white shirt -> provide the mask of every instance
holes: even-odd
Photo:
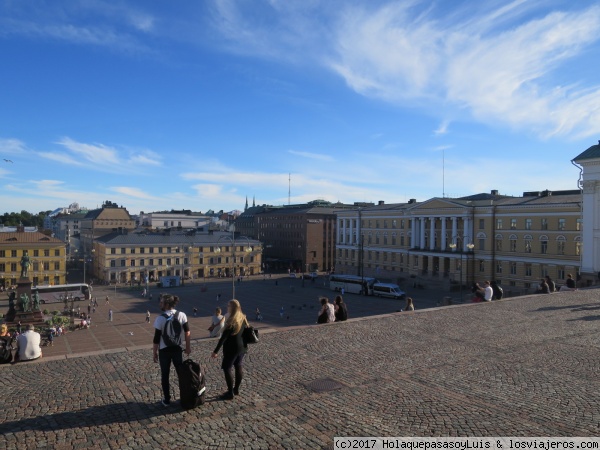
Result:
[[[493,289],[489,285],[485,287],[484,292],[484,299],[487,301],[491,301],[493,296]]]
[[[41,337],[39,333],[32,330],[28,330],[17,337],[18,348],[19,350],[19,358],[21,361],[32,360],[40,357],[42,353],[40,347]]]
[[[333,322],[335,322],[335,312],[334,305],[330,303],[327,303],[326,305],[327,309],[328,323]]]
[[[163,311],[169,317],[176,313],[178,314],[178,319],[183,328],[183,324],[187,323],[187,318],[186,314],[180,311],[173,310]],[[162,334],[164,327],[165,323],[167,319],[163,314],[160,314],[155,320],[154,324],[154,328],[160,330]],[[161,333],[160,343],[159,348],[162,349],[166,348],[163,338]],[[185,333],[182,328],[182,343],[186,342],[184,339]]]

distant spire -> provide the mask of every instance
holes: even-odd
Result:
[[[255,201],[255,194],[253,197],[253,202],[252,206],[255,207],[256,206]]]
[[[245,206],[244,210],[245,212],[248,208],[248,197],[246,196]]]

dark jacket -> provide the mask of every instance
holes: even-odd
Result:
[[[220,348],[223,347],[223,353],[225,357],[232,357],[242,353],[247,353],[247,347],[243,340],[243,332],[246,327],[245,323],[237,334],[233,334],[233,327],[228,327],[224,329],[216,347],[213,353],[218,353]]]
[[[335,320],[338,321],[346,321],[348,317],[348,311],[347,313],[346,303],[342,303],[338,305],[338,309],[335,313]]]

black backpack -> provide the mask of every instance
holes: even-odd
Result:
[[[166,347],[181,347],[182,343],[182,325],[179,319],[179,314],[176,310],[173,315],[169,315],[165,313],[163,315],[166,319],[162,332],[162,337]]]
[[[180,394],[180,400],[182,408],[186,410],[194,408],[205,403],[205,392],[206,390],[204,373],[199,364],[190,359],[186,359],[181,365],[175,367],[178,375]]]
[[[13,358],[12,352],[11,341],[11,337],[0,337],[0,364],[6,364],[11,362]]]

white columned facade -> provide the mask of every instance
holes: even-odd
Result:
[[[446,233],[447,235],[446,226],[447,218],[445,217],[441,217],[441,251],[445,251],[447,247],[447,238]]]
[[[425,250],[425,225],[426,227],[425,219],[426,218],[422,217],[420,219],[419,217],[420,225],[420,245],[419,245],[421,250]]]
[[[470,243],[469,235],[470,221],[469,217],[463,217],[463,252],[466,252],[468,249],[467,245]]]
[[[411,248],[415,248],[417,245],[417,220],[415,217],[411,218]]]
[[[431,250],[435,250],[435,227],[436,219],[435,217],[431,217],[429,218],[430,222],[429,245],[429,249]]]
[[[600,237],[599,222],[597,218],[598,214],[597,211],[600,204],[600,198],[598,191],[600,187],[598,181],[594,180],[586,180],[583,184],[583,223],[582,242],[581,249],[582,253],[581,262],[581,273],[595,273],[600,272],[600,268],[598,262],[600,249],[599,245]]]
[[[457,218],[458,217],[454,216],[452,218],[452,243],[456,245],[458,244],[456,237],[458,236],[457,233]],[[454,252],[456,252],[458,248],[459,247],[455,247],[451,250]]]

